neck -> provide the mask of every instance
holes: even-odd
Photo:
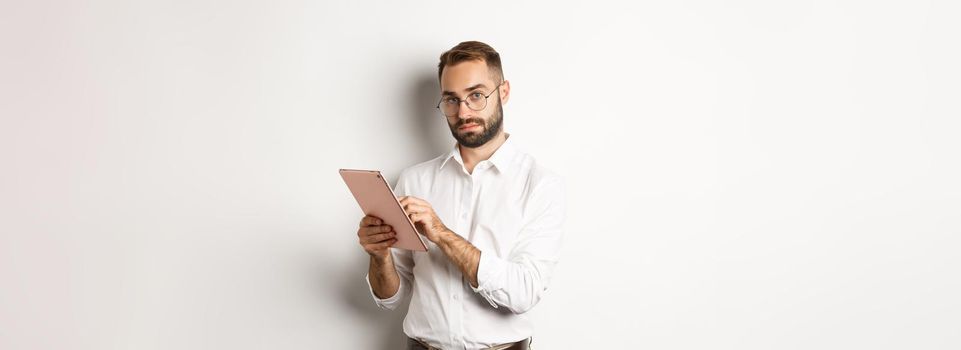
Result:
[[[489,159],[493,154],[506,140],[510,135],[502,130],[497,135],[488,142],[476,148],[470,148],[459,145],[458,146],[464,164],[470,174],[472,173],[474,166],[481,161]]]

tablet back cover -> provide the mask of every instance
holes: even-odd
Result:
[[[340,169],[340,174],[358,203],[365,214],[381,218],[386,224],[391,225],[396,234],[397,242],[392,246],[396,248],[418,251],[427,251],[426,245],[396,198],[386,179],[378,171],[364,170]]]

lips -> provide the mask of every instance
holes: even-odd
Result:
[[[480,126],[479,124],[466,124],[458,129],[462,131],[471,130]]]

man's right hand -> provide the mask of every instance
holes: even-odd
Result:
[[[382,219],[368,215],[362,218],[358,231],[359,243],[368,254],[372,257],[380,259],[385,259],[389,256],[390,252],[389,248],[397,241],[396,234],[389,225],[384,224]]]

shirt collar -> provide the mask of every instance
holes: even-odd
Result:
[[[503,144],[492,154],[488,161],[502,173],[509,172],[512,166],[512,162],[516,153],[518,152],[514,141],[511,141],[516,138],[507,133],[507,138]],[[463,167],[464,163],[460,153],[458,144],[455,142],[453,147],[439,167],[443,168],[452,158]]]

